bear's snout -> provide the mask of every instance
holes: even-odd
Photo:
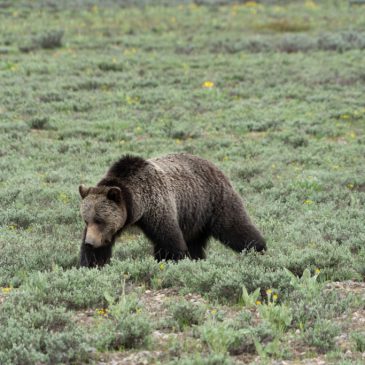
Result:
[[[92,248],[96,248],[99,247],[103,245],[102,235],[100,231],[97,226],[98,225],[93,224],[89,224],[87,228],[85,239],[85,244],[94,247]]]

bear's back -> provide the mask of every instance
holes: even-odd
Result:
[[[179,222],[181,228],[185,234],[193,233],[210,223],[211,217],[216,215],[225,193],[233,190],[227,178],[215,165],[208,161],[199,157],[185,153],[183,154],[174,154],[148,160],[148,161],[154,168],[157,175],[161,176],[161,181],[164,181],[164,186],[161,187],[161,193],[168,196],[175,204]]]
[[[172,154],[161,157],[148,160],[149,163],[153,165],[156,170],[156,173],[160,175],[171,184],[171,189],[178,192],[186,190],[190,187],[195,189],[196,193],[192,193],[189,197],[202,193],[200,190],[207,191],[207,189],[212,193],[221,193],[222,188],[232,187],[227,177],[212,163],[202,158],[192,155],[184,153]]]

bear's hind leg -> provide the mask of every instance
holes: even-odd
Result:
[[[205,247],[198,244],[199,245],[194,245],[188,246],[189,257],[194,260],[204,259],[206,258],[205,251]]]
[[[217,239],[235,251],[240,252],[244,250],[248,250],[253,249],[258,252],[266,250],[266,243],[262,236],[255,226],[251,225],[239,226],[235,225],[230,227],[222,228],[213,236]]]
[[[180,228],[176,222],[166,217],[165,219],[161,219],[161,224],[157,225],[150,222],[142,221],[138,223],[140,227],[146,235],[152,242],[154,246],[154,256],[158,261],[165,260],[172,260],[177,261],[186,257],[188,251],[187,246]]]
[[[187,241],[189,256],[192,259],[197,259],[195,260],[201,259],[205,259],[206,255],[205,254],[205,249],[207,244],[208,238],[209,238],[207,234],[203,234],[193,239]]]
[[[230,215],[222,216],[216,221],[212,230],[212,233],[214,237],[235,251],[238,252],[245,250],[253,249],[258,252],[266,250],[266,244],[265,240],[259,231],[251,222],[244,211],[243,207],[239,206],[236,212],[232,210]]]

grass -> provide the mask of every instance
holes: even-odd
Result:
[[[260,360],[309,358],[320,352],[336,363],[347,363],[337,335],[350,330],[348,345],[355,361],[361,362],[363,327],[348,328],[337,318],[364,309],[357,293],[343,297],[325,287],[327,282],[353,280],[363,282],[365,275],[365,169],[365,104],[363,100],[365,33],[365,7],[330,1],[260,2],[207,1],[191,2],[173,1],[163,2],[129,1],[125,3],[63,0],[55,2],[7,2],[0,6],[0,321],[0,364],[67,363],[92,362],[103,356],[127,358],[145,350],[151,355],[150,363],[213,364],[250,363],[258,353]],[[212,240],[205,261],[184,260],[178,264],[154,262],[148,240],[133,231],[124,234],[115,249],[112,264],[100,270],[77,270],[79,248],[83,225],[79,215],[78,184],[96,184],[112,162],[127,152],[150,158],[170,152],[190,152],[211,160],[225,172],[245,200],[248,211],[268,240],[268,253],[237,255]],[[148,290],[157,298],[165,292],[167,297],[150,309]],[[81,313],[93,312],[87,324],[80,320]]]

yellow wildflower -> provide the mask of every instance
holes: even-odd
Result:
[[[189,6],[190,10],[194,11],[198,9],[199,6],[195,3],[193,3],[189,4]]]
[[[282,13],[286,10],[281,6],[274,6],[273,8],[273,12],[276,13]]]
[[[267,295],[271,295],[272,293],[272,289],[267,289],[266,292]]]
[[[278,299],[278,295],[277,294],[273,294],[273,301],[276,301]]]
[[[249,1],[245,3],[244,6],[249,7],[257,7],[257,3],[254,1]]]
[[[357,138],[356,137],[356,133],[353,131],[352,130],[349,134],[349,137],[353,139]]]
[[[60,192],[58,196],[58,200],[64,204],[68,204],[70,200],[70,198],[66,193],[62,192]]]
[[[255,304],[257,305],[261,305],[261,301],[257,300]]]
[[[205,81],[202,85],[203,88],[213,88],[214,86],[214,82],[210,81]]]
[[[313,201],[309,199],[308,199],[304,201],[304,204],[310,205],[313,204]]]
[[[132,56],[136,54],[138,50],[139,49],[133,48],[127,48],[123,50],[123,54],[127,56]]]
[[[159,266],[159,268],[162,272],[165,268],[165,264],[164,263],[160,263]]]
[[[2,293],[6,294],[11,292],[13,288],[11,287],[4,287],[2,288],[1,289]]]
[[[101,308],[100,309],[98,308],[97,307],[96,312],[97,314],[101,316],[106,316],[107,314],[107,309]]]
[[[131,96],[127,96],[126,99],[127,104],[131,105],[136,104],[138,104],[140,102],[140,98],[137,96],[135,97]]]
[[[315,3],[315,2],[311,0],[307,0],[305,3],[305,7],[309,9],[314,10],[319,8],[319,5]]]
[[[315,272],[317,275],[322,271],[318,268],[316,268],[315,271]]]

